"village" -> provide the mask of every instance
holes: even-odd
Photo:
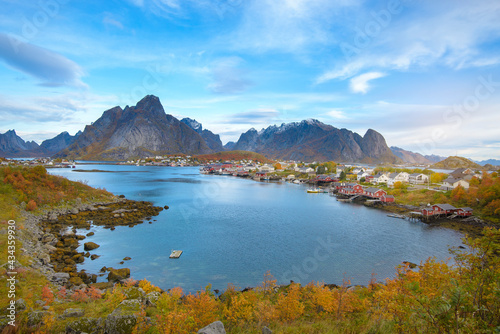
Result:
[[[465,190],[482,178],[483,171],[466,168],[459,168],[449,173],[438,170],[427,169],[428,166],[375,166],[351,164],[339,164],[332,162],[321,163],[315,162],[311,163],[292,161],[283,161],[263,163],[252,159],[230,160],[199,160],[197,156],[175,155],[167,155],[127,161],[110,163],[140,166],[184,167],[199,166],[200,173],[247,178],[257,181],[266,182],[284,182],[309,185],[308,193],[328,193],[341,202],[361,202],[371,206],[378,203],[398,205],[403,204],[395,194],[398,189],[408,193],[424,190],[435,192],[445,193],[460,187]],[[403,215],[391,215],[398,218],[414,218],[427,221],[442,218],[461,218],[473,216],[473,209],[469,207],[455,207],[448,203],[428,203],[420,203],[419,207]],[[1,165],[16,165],[31,166],[42,165],[48,168],[75,168],[80,164],[92,164],[96,162],[84,162],[59,159],[40,158],[27,160],[13,159],[1,159]]]
[[[328,163],[324,164],[318,163],[307,164],[290,161],[281,161],[274,164],[257,164],[250,161],[228,161],[224,163],[213,163],[200,167],[200,173],[250,178],[257,181],[272,182],[288,182],[298,184],[308,184],[312,187],[306,191],[312,193],[324,192],[336,197],[338,201],[346,202],[389,203],[396,203],[396,197],[388,193],[392,189],[403,189],[408,192],[422,190],[445,193],[458,187],[468,189],[473,179],[482,179],[482,171],[465,168],[459,168],[448,174],[437,171],[403,168],[403,166],[389,167],[373,167]],[[422,208],[409,212],[405,215],[395,214],[389,215],[398,218],[414,218],[426,221],[443,218],[465,218],[473,215],[473,209],[469,207],[461,207],[457,208],[448,203],[421,203]]]

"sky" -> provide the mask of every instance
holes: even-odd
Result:
[[[259,130],[268,126],[314,118],[338,128],[346,128],[362,135],[370,128],[382,133],[389,145],[425,154],[458,155],[480,160],[500,157],[500,2],[489,0],[389,0],[385,1],[337,0],[111,0],[104,1],[48,0],[32,1],[0,0],[0,134],[12,128],[25,140],[34,140],[39,143],[64,131],[74,134],[100,117],[105,110],[118,106],[134,105],[147,94],[159,96],[167,113],[179,118],[190,117],[220,136],[223,142],[236,141],[241,133],[253,127]]]

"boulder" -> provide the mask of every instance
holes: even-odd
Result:
[[[34,312],[29,312],[27,316],[28,319],[27,322],[28,327],[42,326],[44,324],[43,320],[45,315],[49,313],[46,311],[32,311]]]
[[[86,242],[88,243],[84,243],[84,249],[85,251],[89,251],[97,248],[101,246],[93,242]]]
[[[26,304],[24,300],[24,299],[19,298],[21,299],[18,299],[15,304],[16,306],[16,310],[21,311],[25,310],[26,308]]]
[[[57,282],[67,282],[70,278],[70,274],[65,272],[56,272],[52,277],[52,281]]]
[[[102,333],[102,319],[98,318],[81,318],[71,322],[67,324],[66,329],[66,333],[71,334],[75,334],[86,333],[90,334],[97,333]]]
[[[272,329],[271,331],[268,327],[264,326],[262,329],[262,334],[272,334]]]
[[[83,309],[75,308],[68,308],[70,309],[66,309],[61,317],[63,318],[76,317],[81,317],[84,315],[84,311]]]
[[[108,281],[111,282],[122,280],[123,280],[130,277],[130,269],[128,268],[122,268],[120,269],[110,269],[109,273],[107,277]]]
[[[220,321],[216,321],[201,329],[196,333],[201,334],[225,334],[226,332],[223,323]]]
[[[100,257],[100,256],[96,254],[93,254],[90,256],[91,260],[94,260]]]
[[[141,302],[138,300],[123,300],[120,304],[112,313],[108,315],[105,321],[105,332],[108,334],[123,334],[132,333],[133,330],[137,322],[137,314],[141,309]]]

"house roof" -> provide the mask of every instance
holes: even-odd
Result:
[[[462,207],[464,208],[460,208],[460,210],[467,211],[473,212],[472,211],[474,210],[472,208],[468,207]]]
[[[367,189],[366,187],[365,192],[374,193],[380,190],[382,190],[382,189],[371,187],[368,188]]]
[[[433,206],[436,206],[443,210],[453,210],[458,209],[453,206],[449,204],[436,204]]]
[[[394,198],[394,196],[392,195],[385,195],[382,197],[389,198]]]
[[[426,175],[422,173],[413,173],[411,174],[410,175],[410,176],[414,176],[415,177],[421,175]]]
[[[390,178],[394,178],[398,176],[400,174],[396,172],[389,174],[388,178],[389,177]]]
[[[454,184],[460,181],[462,181],[468,183],[469,183],[468,181],[462,178],[458,178],[449,177],[443,181],[451,184]]]

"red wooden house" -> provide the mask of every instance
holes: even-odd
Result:
[[[347,195],[353,195],[362,194],[363,192],[363,188],[361,185],[354,183],[349,183],[339,189],[339,193]]]
[[[392,195],[384,195],[380,197],[381,202],[387,203],[392,202],[396,201],[395,200],[394,196]]]
[[[387,195],[387,194],[384,190],[377,188],[370,187],[365,189],[364,190],[363,194],[368,197],[373,198],[380,198],[383,196]]]
[[[463,207],[465,208],[460,208],[456,210],[457,215],[461,217],[465,217],[472,216],[473,209],[469,207]]]
[[[453,206],[449,204],[435,204],[428,208],[426,208],[422,210],[422,214],[427,216],[436,215],[448,215],[456,212],[458,209]]]

